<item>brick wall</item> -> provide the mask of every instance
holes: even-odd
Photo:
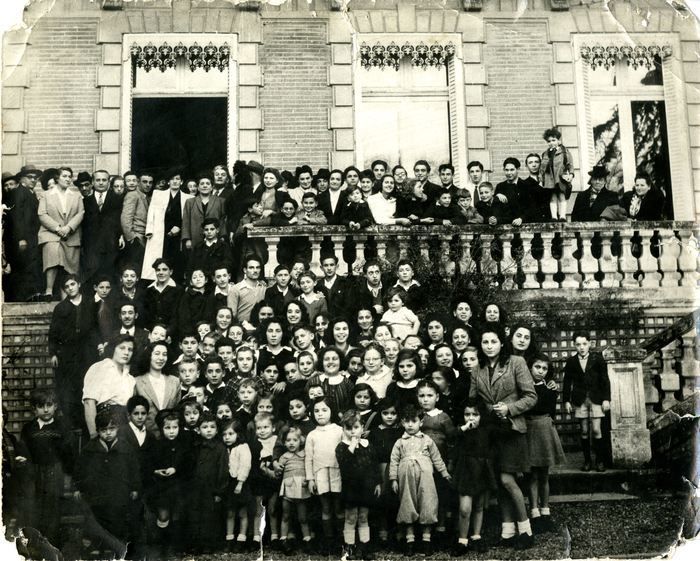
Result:
[[[98,151],[98,137],[94,127],[95,111],[100,103],[99,92],[96,86],[96,67],[101,59],[101,48],[96,43],[97,20],[84,18],[52,18],[46,17],[39,20],[33,29],[27,55],[31,75],[30,86],[25,93],[25,108],[28,114],[27,133],[23,140],[23,153],[26,162],[31,163],[42,169],[50,166],[65,165],[72,166],[75,172],[85,169],[92,170],[93,157]]]
[[[552,108],[554,104],[554,93],[550,80],[552,61],[551,47],[547,42],[547,28],[545,23],[518,21],[517,23],[487,22],[486,27],[485,64],[488,74],[488,85],[485,89],[485,104],[489,109],[490,128],[487,133],[487,145],[490,149],[493,173],[492,180],[503,181],[502,162],[508,156],[516,156],[523,165],[521,176],[526,177],[525,156],[532,151],[540,153],[546,148],[541,136],[545,129],[552,126]]]
[[[332,148],[332,137],[328,125],[328,110],[332,104],[331,90],[328,86],[327,68],[330,63],[330,47],[326,44],[327,35],[325,22],[299,21],[265,21],[263,25],[263,44],[261,48],[261,58],[264,74],[264,86],[261,90],[260,102],[264,115],[264,128],[260,135],[260,149],[264,159],[264,164],[291,170],[303,163],[309,164],[314,169],[328,166],[328,153]]]

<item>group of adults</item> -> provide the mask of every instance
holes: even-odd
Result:
[[[374,223],[410,226],[415,207],[435,205],[442,193],[451,193],[453,206],[462,197],[477,201],[479,186],[487,182],[483,164],[477,161],[468,163],[468,177],[461,187],[454,184],[454,167],[448,163],[438,166],[439,184],[430,180],[432,169],[425,159],[415,162],[412,179],[402,165],[392,167],[378,159],[364,172],[352,165],[344,170],[319,169],[316,173],[307,165],[298,166],[294,173],[263,167],[258,161],[235,162],[232,175],[223,164],[192,179],[185,178],[180,170],[174,169],[157,176],[150,172],[129,172],[115,176],[104,170],[74,175],[72,168],[63,167],[40,170],[27,164],[17,174],[3,173],[3,251],[4,295],[5,301],[53,300],[59,292],[58,274],[77,274],[86,286],[92,287],[96,279],[104,275],[113,278],[124,263],[136,264],[143,279],[155,280],[152,262],[161,255],[173,264],[175,279],[182,280],[189,251],[203,241],[202,224],[209,218],[217,221],[220,235],[232,250],[231,270],[240,271],[240,242],[234,235],[252,200],[261,201],[264,214],[278,213],[285,200],[294,200],[299,208],[305,192],[312,191],[328,225],[338,225],[348,189],[359,185],[375,216]],[[644,173],[636,176],[634,189],[620,195],[606,189],[607,169],[598,165],[589,172],[589,188],[577,195],[571,215],[573,221],[617,220],[622,219],[656,220],[662,218],[664,195]],[[550,214],[543,163],[551,168],[545,158],[533,153],[526,156],[527,178],[519,177],[520,162],[514,157],[504,161],[504,181],[495,186],[496,197],[517,201],[523,221],[541,222],[553,219],[557,212]]]

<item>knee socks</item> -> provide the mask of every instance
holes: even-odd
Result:
[[[590,463],[591,461],[591,456],[590,443],[588,438],[583,438],[583,436],[580,440],[585,462]]]

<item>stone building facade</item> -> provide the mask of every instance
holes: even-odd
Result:
[[[9,32],[4,38],[2,117],[4,135],[2,169],[14,172],[27,162],[41,168],[63,164],[82,169],[121,173],[141,163],[133,150],[138,134],[148,134],[148,106],[142,99],[171,99],[170,103],[152,106],[179,115],[199,114],[186,98],[214,98],[219,150],[231,166],[236,159],[254,160],[284,169],[307,163],[314,167],[343,168],[354,163],[362,168],[377,155],[412,168],[413,158],[423,150],[432,162],[453,161],[460,179],[465,178],[467,161],[479,160],[500,180],[502,159],[545,150],[541,132],[554,124],[560,128],[576,169],[574,191],[584,188],[588,169],[604,160],[618,188],[631,189],[636,168],[652,166],[671,196],[673,219],[694,220],[700,209],[700,75],[698,63],[700,28],[690,12],[661,0],[598,2],[583,0],[446,0],[272,0],[264,1],[216,0],[33,0],[25,11],[26,29]],[[188,52],[146,73],[131,50],[166,46],[227,46],[226,68],[188,68]],[[432,60],[433,47],[444,51]],[[655,149],[643,148],[650,138]]]

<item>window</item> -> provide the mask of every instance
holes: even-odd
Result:
[[[156,173],[175,166],[182,167],[184,174],[189,175],[223,162],[231,166],[237,155],[235,99],[236,71],[236,35],[186,34],[149,34],[145,35],[125,35],[123,46],[125,64],[122,83],[123,101],[121,151],[122,169],[148,169]]]
[[[369,35],[358,36],[357,40],[367,49],[380,45],[400,50],[395,55],[377,59],[372,53],[356,66],[355,78],[356,90],[356,132],[358,165],[368,169],[375,158],[385,160],[392,166],[400,163],[410,171],[417,160],[426,159],[435,173],[440,164],[450,162],[454,165],[457,184],[461,172],[466,178],[466,150],[464,112],[462,63],[457,59],[459,52],[452,44],[461,45],[461,40],[441,36],[428,38],[415,35],[395,35],[377,37]],[[405,54],[411,49],[420,50],[422,55]]]
[[[678,101],[683,92],[677,85],[678,80],[667,78],[675,73],[677,64],[673,56],[672,37],[658,36],[639,36],[639,44],[630,45],[629,40],[612,35],[579,35],[574,42],[575,51],[580,57],[577,62],[577,96],[580,128],[582,173],[584,174],[595,165],[605,166],[608,171],[608,188],[616,192],[633,189],[635,175],[640,172],[649,174],[654,184],[666,193],[665,217],[670,218],[692,218],[692,193],[687,166],[679,156],[687,142],[687,125],[683,113],[685,104],[678,106]],[[691,209],[684,208],[689,203]]]

